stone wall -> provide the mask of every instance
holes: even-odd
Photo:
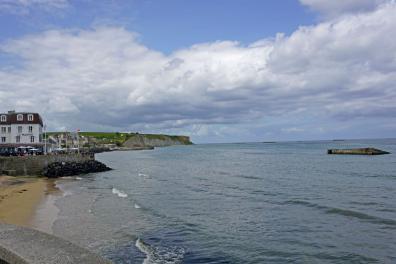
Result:
[[[11,157],[0,157],[0,174],[13,174],[19,176],[38,176],[42,175],[43,169],[52,163],[59,162],[75,162],[80,163],[95,159],[93,154],[61,154],[59,155],[45,155],[33,156]]]

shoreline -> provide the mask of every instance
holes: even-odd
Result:
[[[32,228],[48,233],[52,234],[52,225],[56,220],[58,213],[58,209],[54,204],[57,198],[60,197],[61,192],[56,186],[56,182],[50,179],[33,177],[20,177],[0,176],[0,222]]]

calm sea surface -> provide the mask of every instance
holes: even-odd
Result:
[[[350,141],[294,142],[281,143],[215,144],[161,148],[151,151],[117,152],[99,154],[96,158],[115,169],[109,172],[93,174],[74,180],[62,180],[59,184],[65,195],[55,202],[60,211],[53,228],[54,233],[108,257],[116,263],[396,263],[396,139]],[[348,148],[373,146],[395,154],[380,156],[346,156],[325,154],[328,148]]]

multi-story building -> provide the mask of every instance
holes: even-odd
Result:
[[[7,112],[9,113],[0,113],[0,149],[8,149],[24,147],[28,146],[43,149],[43,140],[42,136],[43,132],[43,122],[41,116],[37,113],[18,112],[12,111]]]

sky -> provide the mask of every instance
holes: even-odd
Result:
[[[198,0],[0,0],[0,113],[10,110],[40,112],[49,130],[64,131],[124,131],[189,135],[195,143],[368,138],[395,138],[396,119],[396,1],[390,0]]]

